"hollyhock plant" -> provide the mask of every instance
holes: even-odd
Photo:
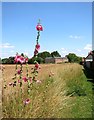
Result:
[[[38,51],[39,51],[40,47],[40,46],[41,45],[37,44],[35,49]]]
[[[35,67],[36,70],[40,68],[39,64],[37,63],[36,62]]]
[[[17,73],[19,76],[21,74],[21,70],[18,70]]]
[[[8,86],[12,86],[10,87],[14,89],[13,92],[15,89],[15,92],[12,93],[11,91],[11,98],[14,99],[17,99],[17,101],[19,104],[18,109],[21,110],[23,109],[19,109],[19,108],[23,108],[23,104],[20,104],[20,102],[23,102],[24,104],[24,106],[30,103],[33,97],[33,93],[35,92],[31,91],[34,89],[34,85],[38,83],[39,85],[41,82],[41,80],[37,80],[38,72],[38,71],[40,68],[40,66],[36,58],[36,61],[34,61],[34,65],[35,64],[33,68],[31,69],[29,69],[28,64],[28,57],[23,54],[20,55],[17,53],[14,59],[14,63],[16,63],[15,68],[15,76],[13,78],[13,82],[9,83]],[[40,49],[39,39],[40,35],[40,32],[43,31],[43,28],[41,24],[39,22],[36,27],[37,31],[37,35],[35,47],[34,53],[34,57],[37,58],[38,53]],[[12,97],[14,93],[16,93],[16,89],[14,88],[19,87],[19,97],[20,97],[18,101],[18,98],[16,98],[18,96],[14,96],[16,97],[14,98]],[[28,96],[28,98],[26,99],[23,98],[26,96]],[[25,92],[26,92],[24,96],[23,93]],[[22,64],[26,63],[25,64],[25,65]],[[24,89],[25,87],[25,91]],[[24,85],[25,84],[27,85]],[[32,102],[33,104],[33,101]],[[12,105],[11,106],[12,108]],[[20,111],[19,112],[20,114]]]
[[[38,24],[36,27],[37,30],[39,31],[43,31],[43,29],[42,25]]]
[[[38,54],[38,50],[36,49],[35,48],[34,55],[36,56]]]
[[[28,58],[25,58],[25,62],[27,63],[28,62]]]
[[[18,63],[24,64],[22,63],[27,63],[28,62],[28,58],[26,58],[23,56],[17,54],[14,59],[15,64],[16,63],[20,62]]]
[[[10,86],[12,86],[14,84],[10,82],[9,85]]]
[[[25,77],[23,77],[24,82],[27,82],[29,80]]]

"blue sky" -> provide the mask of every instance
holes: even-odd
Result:
[[[13,56],[17,53],[16,52],[20,53],[24,53],[31,57],[33,56],[33,53],[36,42],[37,31],[36,30],[36,26],[39,18],[41,19],[41,23],[44,29],[41,33],[41,35],[39,41],[41,47],[40,52],[47,51],[52,52],[57,50],[61,55],[61,56],[65,56],[69,53],[74,53],[79,56],[87,56],[88,52],[91,50],[92,42],[92,3],[90,2],[55,2],[47,2],[49,3],[43,2],[45,3],[39,2],[16,2],[12,3],[10,2],[9,2],[2,3],[2,43],[1,47],[3,52],[2,54],[2,58],[6,57]]]

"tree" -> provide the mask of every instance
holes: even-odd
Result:
[[[2,64],[13,64],[14,62],[14,57],[8,57],[10,58],[6,58],[2,59]]]
[[[51,53],[51,56],[54,57],[61,57],[61,55],[57,52],[59,51],[55,51]]]
[[[2,59],[0,57],[0,65],[2,63]]]
[[[43,58],[39,57],[35,58],[37,57],[33,57],[28,60],[28,64],[34,64],[34,61],[36,61],[40,64],[41,63],[43,63]]]
[[[42,58],[43,60],[44,63],[46,57],[51,57],[51,54],[49,52],[45,51],[41,53],[38,53],[38,57]]]
[[[82,59],[82,57],[79,57],[77,56],[73,53],[69,53],[67,56],[67,57],[69,60],[69,62],[75,62],[80,63]]]

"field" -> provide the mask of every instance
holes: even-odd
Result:
[[[86,77],[83,71],[83,67],[81,65],[74,63],[64,63],[62,64],[40,64],[41,68],[39,71],[38,78],[36,79],[41,80],[41,83],[35,83],[33,84],[31,94],[28,96],[26,91],[27,87],[26,83],[25,82],[21,92],[21,90],[19,86],[13,87],[9,86],[5,89],[3,88],[2,108],[3,112],[3,117],[6,118],[92,118],[92,83],[88,82]],[[15,65],[5,65],[4,64],[5,68],[3,72],[3,86],[6,82],[7,86],[12,80],[13,75],[14,77]],[[22,100],[23,100],[28,97],[31,98],[30,99],[30,103],[25,106],[23,104]],[[29,65],[29,72],[32,67],[34,65]],[[26,74],[25,71],[25,65],[23,69],[24,74]],[[22,92],[22,94],[19,93]]]

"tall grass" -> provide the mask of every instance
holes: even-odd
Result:
[[[15,118],[13,117],[20,118],[66,118],[91,118],[92,116],[92,87],[91,83],[88,83],[86,78],[82,70],[82,66],[81,66],[77,64],[71,64],[67,63],[65,64],[55,64],[41,65],[42,68],[41,69],[38,76],[38,79],[42,80],[42,83],[33,84],[32,92],[31,93],[32,97],[30,102],[29,104],[25,106],[23,105],[23,101],[21,98],[20,93],[20,89],[19,87],[11,88],[10,85],[7,89],[3,89],[3,117],[8,118]],[[11,79],[12,75],[8,75],[10,74],[10,71],[14,70],[14,67],[12,66],[4,66],[6,67],[5,72],[5,76],[7,84]],[[29,97],[31,97],[26,94],[26,85],[24,85],[22,97],[24,99]],[[52,71],[53,75],[49,76]],[[31,69],[31,65],[30,68],[28,69]]]

